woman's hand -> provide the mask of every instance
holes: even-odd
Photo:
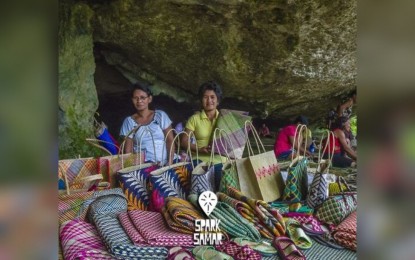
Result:
[[[210,153],[211,151],[211,146],[209,145],[204,147],[199,148],[198,152],[201,153]]]

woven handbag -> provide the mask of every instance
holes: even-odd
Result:
[[[303,156],[299,156],[298,153],[296,158],[293,158],[294,152],[292,154],[291,163],[288,169],[288,173],[282,198],[283,201],[298,202],[306,199],[308,191],[308,177],[307,173],[308,161],[305,155],[305,151]],[[294,136],[294,140],[300,139],[302,138],[302,133],[308,130],[306,126],[301,124],[297,126],[296,131]],[[294,151],[295,141],[294,141],[292,150]],[[297,151],[299,151],[299,147],[300,143],[298,141],[298,147]],[[305,142],[307,144],[307,134]],[[304,147],[304,152],[306,149]]]
[[[357,209],[357,192],[344,192],[340,195],[330,196],[317,210],[316,216],[319,220],[328,224],[332,224],[337,225],[347,217],[354,211]]]
[[[308,206],[314,208],[320,205],[328,198],[329,194],[328,187],[328,183],[323,174],[327,174],[329,171],[334,153],[329,154],[328,160],[326,161],[322,159],[323,154],[327,151],[329,141],[328,143],[327,141],[323,151],[319,150],[319,157],[317,170],[315,174],[312,182],[310,186],[306,202]],[[333,132],[327,130],[327,138],[332,138],[332,143],[334,143],[334,139],[335,137]],[[320,143],[320,147],[322,147],[323,139],[324,135],[323,133]]]
[[[249,112],[231,110],[225,109],[221,109],[216,124],[216,128],[221,129],[226,131],[227,135],[216,135],[212,138],[213,142],[217,142],[217,152],[223,156],[227,156],[233,159],[238,159],[242,158],[243,152],[248,139],[248,137],[244,130],[244,126],[246,121],[251,121],[251,117],[247,115]],[[223,144],[225,144],[224,139],[229,139],[233,147]]]

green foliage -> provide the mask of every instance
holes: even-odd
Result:
[[[351,129],[352,132],[355,137],[357,134],[357,117],[356,115],[352,117],[351,117],[350,121]]]

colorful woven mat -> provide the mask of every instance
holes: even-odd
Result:
[[[126,232],[135,245],[167,246],[182,246],[186,247],[193,246],[193,236],[189,234],[185,234],[174,231],[168,228],[161,214],[162,213],[137,210],[121,213],[118,216],[123,227]]]
[[[167,257],[168,253],[167,248],[161,247],[140,247],[133,245],[133,244],[124,230],[119,221],[116,214],[110,215],[111,214],[105,215],[97,214],[93,216],[93,221],[102,239],[106,245],[108,250],[118,258],[125,259],[162,259]]]
[[[219,244],[221,245],[216,245],[216,249],[224,253],[233,257],[233,259],[238,260],[261,260],[262,256],[257,252],[247,245],[243,246],[238,245],[238,244],[233,241],[226,241]]]
[[[111,194],[116,194],[123,195],[121,188],[115,188],[106,190],[76,193],[68,195],[63,195],[59,196],[58,204],[59,220],[60,224],[69,220],[78,219],[85,220],[88,208],[91,203],[99,197]]]
[[[193,234],[195,230],[195,219],[204,219],[204,218],[200,211],[189,202],[183,199],[172,197],[167,197],[166,200],[166,204],[162,211],[163,216],[167,223],[170,229],[183,233],[189,234]]]
[[[104,244],[98,234],[97,231],[93,225],[82,220],[77,219],[68,221],[62,224],[60,228],[60,239],[63,251],[64,259],[70,260],[79,259],[113,259],[113,257],[106,249]]]
[[[285,223],[282,216],[279,211],[270,207],[265,201],[252,199],[244,195],[239,191],[235,189],[230,187],[227,192],[229,196],[235,199],[239,200],[248,204],[254,211],[256,215],[260,220],[274,236],[281,236],[285,234]]]
[[[219,201],[214,209],[209,216],[209,218],[214,219],[219,219],[220,221],[219,227],[223,231],[229,235],[233,237],[242,237],[251,239],[255,241],[260,240],[260,235],[259,233],[252,224],[243,218],[230,206],[224,203]],[[199,207],[198,200],[198,196],[194,194],[189,195],[188,199],[195,207]]]
[[[336,249],[325,246],[320,244],[316,241],[312,239],[313,244],[310,249],[306,250],[301,250],[304,255],[305,255],[307,259],[314,260],[326,259],[345,260],[353,260],[357,259],[357,255],[356,252],[346,249]],[[282,259],[277,255],[273,255],[275,256],[268,257],[264,257],[261,259],[266,260],[275,260]]]
[[[223,193],[219,192],[217,194],[219,201],[221,201],[231,206],[244,218],[253,224],[254,226],[259,232],[263,237],[267,238],[272,239],[273,236],[263,224],[260,220],[255,214],[253,209],[246,203],[235,199]]]

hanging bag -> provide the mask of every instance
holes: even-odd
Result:
[[[318,162],[318,166],[312,182],[310,186],[309,191],[307,198],[307,205],[312,208],[314,208],[322,204],[329,196],[328,183],[324,175],[325,174],[329,173],[329,169],[332,163],[332,160],[334,153],[330,153],[327,160],[322,159],[323,154],[327,151],[329,142],[327,141],[323,151],[319,150]],[[330,143],[334,143],[334,136],[333,132],[327,130],[327,138],[332,140]],[[320,147],[322,147],[323,139],[324,135],[323,133],[320,143]]]
[[[238,177],[240,185],[240,191],[247,196],[256,199],[263,200],[267,202],[270,202],[280,198],[284,187],[284,183],[278,166],[277,160],[273,151],[266,151],[253,124],[247,121],[245,124],[245,132],[248,137],[249,130],[251,130],[258,149],[258,154],[254,153],[249,138],[247,143],[249,157],[236,160],[236,164],[238,172]]]

